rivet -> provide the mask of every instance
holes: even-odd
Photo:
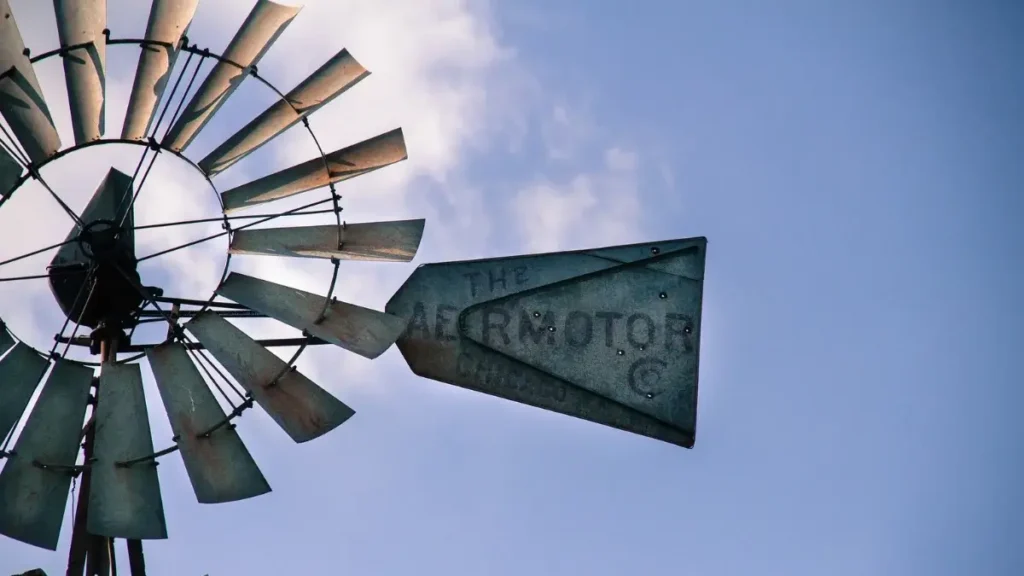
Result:
[[[649,399],[653,399],[653,394],[649,393],[647,393],[646,396]]]
[[[662,299],[666,299],[667,297],[667,293],[663,292],[659,293],[659,298]]]
[[[658,255],[660,253],[660,249],[657,247],[652,247],[651,249],[651,253],[654,255]]]
[[[625,351],[620,349],[618,350],[617,350],[616,354],[620,356],[624,355]]]
[[[640,345],[639,348],[640,351],[644,351],[645,350],[645,346],[644,345]]]
[[[540,318],[541,314],[538,312],[534,312],[533,315],[534,318]]]
[[[684,333],[689,334],[692,332],[692,327],[690,326],[685,326],[684,329]]]
[[[556,330],[557,329],[553,326],[549,326],[548,329],[549,332],[555,332]]]

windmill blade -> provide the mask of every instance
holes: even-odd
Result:
[[[26,408],[33,394],[48,366],[49,362],[23,343],[17,343],[0,361],[0,439],[7,437]]]
[[[209,177],[221,172],[271,140],[344,92],[369,75],[368,71],[351,56],[347,50],[343,49],[279,101],[274,104],[219,146],[197,164]]]
[[[62,47],[78,46],[63,56],[63,61],[76,145],[99,139],[105,132],[105,65],[106,39],[102,31],[106,28],[106,0],[54,0],[59,39]]]
[[[56,550],[72,478],[63,468],[75,465],[78,452],[82,425],[88,405],[90,386],[94,373],[92,369],[79,364],[58,359],[15,446],[16,456],[7,463],[0,474],[0,534],[49,550]]]
[[[236,255],[257,255],[370,261],[409,262],[414,258],[421,241],[425,224],[425,219],[399,221],[334,225],[284,228],[246,229],[235,232],[228,251]]]
[[[25,45],[9,4],[9,0],[0,0],[0,76],[0,112],[7,121],[13,133],[26,152],[31,162],[38,163],[55,154],[61,147],[60,139],[41,90],[39,83],[29,58],[25,53]]]
[[[405,329],[407,322],[400,317],[342,302],[333,301],[328,307],[325,315],[321,318],[325,300],[322,296],[233,272],[216,292],[222,296],[345,349],[370,359],[376,358],[395,342]]]
[[[153,0],[144,39],[161,45],[143,45],[121,135],[121,139],[144,140],[156,113],[158,103],[162,97],[179,51],[178,46],[181,39],[186,33],[191,22],[198,4],[198,0]]]
[[[231,95],[240,85],[247,71],[219,60],[183,111],[181,116],[164,137],[163,144],[176,151],[183,151]],[[256,65],[277,38],[302,8],[282,5],[266,0],[258,0],[256,4],[228,46],[223,57],[246,68]]]
[[[231,375],[295,442],[302,443],[319,437],[340,425],[353,415],[354,411],[293,368],[289,369],[285,362],[226,320],[209,311],[192,320],[185,326],[206,348]]]
[[[138,364],[119,364],[105,363],[101,369],[95,420],[95,459],[92,464],[87,527],[89,533],[100,536],[131,539],[163,539],[167,537],[166,526],[155,460],[127,466],[117,464],[152,455],[153,444],[143,388],[141,369]]]
[[[3,323],[0,319],[0,357],[11,348],[15,344],[14,340],[7,331]]]
[[[3,148],[0,148],[0,198],[7,197],[18,183],[23,170],[21,164]]]
[[[399,128],[326,155],[326,171],[324,158],[316,158],[226,191],[222,195],[226,213],[291,196],[364,174],[406,159],[407,153],[402,129]]]
[[[149,350],[147,356],[182,456],[183,462],[199,503],[222,503],[246,499],[270,492],[270,487],[236,431],[231,426],[222,426],[206,437],[199,436],[223,421],[227,417],[181,343],[168,343]]]

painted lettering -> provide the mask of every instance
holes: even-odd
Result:
[[[611,347],[614,345],[614,321],[622,318],[623,314],[615,312],[596,312],[594,316],[600,319],[604,319],[605,333],[605,347]]]
[[[519,342],[525,342],[528,336],[534,344],[539,344],[543,335],[547,335],[546,343],[549,345],[555,345],[555,333],[549,329],[555,324],[554,314],[550,311],[546,311],[538,320],[539,312],[528,313],[526,310],[521,310],[519,322]],[[535,320],[538,322],[535,326]]]
[[[501,337],[502,344],[507,346],[511,342],[507,330],[511,320],[511,316],[506,310],[496,307],[489,307],[483,311],[482,317],[483,319],[482,331],[483,337],[483,342],[486,346],[491,343],[491,334],[492,330],[497,330]],[[494,320],[497,316],[497,321]]]
[[[463,383],[479,389],[484,389],[488,392],[518,400],[523,399],[535,401],[542,400],[565,401],[566,389],[563,384],[539,374],[528,367],[520,364],[511,364],[464,350],[459,353],[456,362],[456,377]]]
[[[689,353],[694,351],[692,337],[693,325],[693,321],[690,316],[681,314],[667,313],[665,323],[665,348],[672,351],[677,337],[682,341],[682,347],[685,352]]]
[[[453,341],[459,339],[456,334],[448,329],[448,323],[454,319],[454,314],[458,312],[458,309],[452,306],[442,304],[437,307],[435,316],[434,339],[441,341]]]
[[[529,280],[526,273],[528,269],[524,266],[520,266],[513,268],[515,283],[517,287],[520,287],[527,283]]]
[[[492,294],[495,290],[495,287],[500,283],[502,290],[507,290],[506,277],[506,270],[503,268],[497,268],[497,274],[495,274],[495,270],[490,270],[488,274],[489,278],[489,289]]]
[[[590,314],[580,311],[572,311],[566,317],[564,328],[565,340],[568,345],[577,348],[582,348],[589,345],[593,336],[593,322]]]
[[[643,350],[647,346],[651,345],[655,338],[655,323],[648,315],[641,313],[637,313],[630,316],[627,321],[627,328],[626,332],[627,340],[632,347],[639,350]],[[639,330],[640,335],[636,334]]]
[[[406,332],[410,338],[428,339],[431,337],[424,305],[422,302],[417,302],[414,306],[413,313]]]
[[[468,280],[470,288],[471,296],[475,298],[477,296],[478,288],[479,288],[478,283],[479,277],[483,275],[479,272],[473,272],[467,273],[462,275]]]
[[[663,372],[667,366],[666,362],[656,358],[641,358],[632,363],[628,372],[628,385],[634,392],[651,400],[663,391],[658,387]]]

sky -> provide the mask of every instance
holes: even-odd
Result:
[[[301,357],[300,369],[358,411],[348,423],[316,441],[297,446],[257,409],[244,415],[237,428],[274,490],[266,496],[231,504],[198,505],[178,457],[165,457],[159,469],[170,539],[144,543],[149,574],[581,574],[1007,576],[1024,573],[1024,459],[1018,446],[1020,344],[1024,189],[1021,42],[1024,8],[1013,2],[618,1],[310,0],[260,65],[260,73],[288,89],[345,46],[373,75],[310,118],[324,148],[333,150],[402,125],[410,160],[338,186],[350,223],[426,217],[426,235],[414,264],[343,264],[338,296],[380,310],[417,264],[700,236],[710,239],[704,293],[697,442],[690,450],[415,377],[395,347],[373,362],[338,349],[317,348]],[[70,224],[40,186],[30,183],[0,210],[1,256],[61,241]],[[201,177],[162,157],[139,203],[139,223],[210,215],[216,203]],[[226,240],[177,253],[142,270],[147,282],[180,293],[208,295],[218,282]],[[0,287],[0,316],[27,342],[46,347],[62,319],[44,284]],[[79,210],[111,164],[131,172],[138,150],[112,147],[75,153],[43,174]],[[312,157],[315,146],[295,129],[216,180],[228,187]],[[221,51],[252,5],[251,0],[202,1],[189,36],[202,46]],[[247,81],[193,146],[199,158],[273,100],[267,90]],[[232,268],[322,294],[331,268],[325,263],[239,258]],[[0,574],[40,567],[62,574],[70,532],[68,515],[57,554],[0,538]],[[138,49],[110,47],[107,135],[119,134]],[[11,0],[26,42],[36,53],[58,45],[50,3]],[[66,146],[73,139],[60,63],[53,59],[37,72]],[[149,3],[108,0],[112,37],[141,37]],[[201,227],[139,238],[140,251],[157,250],[210,232]],[[154,387],[146,380],[155,445],[168,444],[171,434]],[[2,274],[36,273],[51,257],[44,255]],[[277,334],[281,328],[264,322],[257,335]]]

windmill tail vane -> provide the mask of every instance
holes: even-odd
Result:
[[[168,537],[157,465],[162,457],[178,452],[199,503],[225,503],[266,494],[271,487],[234,428],[241,415],[257,405],[295,442],[311,441],[342,425],[355,411],[295,368],[297,360],[309,346],[332,345],[373,360],[395,344],[414,373],[427,378],[690,448],[695,439],[698,366],[706,239],[694,238],[575,251],[421,265],[380,311],[337,300],[334,293],[343,261],[412,262],[426,230],[424,219],[343,223],[337,184],[408,158],[401,128],[334,151],[322,150],[308,117],[370,75],[344,48],[287,93],[279,90],[257,72],[260,60],[301,9],[258,0],[221,55],[191,43],[187,34],[199,0],[153,0],[143,39],[117,39],[106,26],[106,0],[54,0],[60,48],[33,56],[25,46],[9,1],[0,0],[0,208],[28,180],[38,181],[69,218],[63,242],[2,261],[0,267],[38,254],[54,253],[42,275],[0,278],[0,282],[45,280],[65,319],[50,350],[37,350],[0,325],[0,535],[56,551],[73,481],[80,485],[68,559],[69,575],[113,571],[112,538],[127,539],[132,574],[144,573],[141,541]],[[222,210],[208,219],[136,225],[135,207],[154,161],[163,151],[185,160],[213,186]],[[139,264],[220,236],[229,239],[227,263],[213,295],[171,297],[139,275]],[[134,175],[111,167],[80,214],[44,179],[42,169],[82,148],[105,144],[135,144],[141,153]],[[320,155],[226,190],[217,189],[216,177],[293,126],[302,126],[316,144]],[[276,92],[277,100],[199,160],[192,159],[188,149],[244,81],[251,78]],[[232,258],[292,258],[321,260],[334,269],[326,292],[312,293],[231,270]],[[116,46],[134,46],[140,52],[120,137],[106,138],[106,53]],[[32,63],[55,57],[63,61],[75,145],[63,147]],[[150,254],[137,253],[137,231],[220,221],[223,232]],[[154,444],[143,384],[144,369],[152,375],[173,434],[168,446]],[[272,319],[298,332],[293,338],[255,339],[245,329],[250,318]],[[257,227],[281,218],[317,215],[329,223],[289,227]],[[319,190],[324,198],[274,213],[274,202]],[[166,333],[146,341],[136,327],[166,323]],[[86,347],[100,362],[69,359],[70,347]],[[275,347],[296,348],[288,360],[272,351]],[[209,59],[213,66],[203,77],[198,70]]]

